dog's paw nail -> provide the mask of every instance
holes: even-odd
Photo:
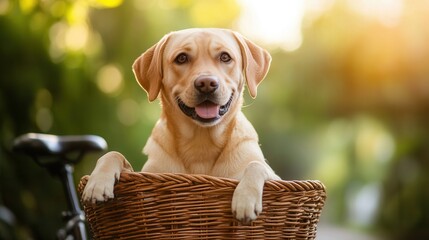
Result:
[[[250,218],[246,216],[245,216],[243,220],[243,224],[246,225],[250,225],[251,221],[251,218]]]
[[[254,213],[256,215],[254,216],[259,216],[261,212],[261,211],[255,209]]]

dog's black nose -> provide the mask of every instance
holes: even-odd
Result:
[[[211,93],[215,91],[219,86],[219,81],[217,77],[213,76],[200,76],[195,80],[194,85],[194,87],[199,91],[202,93]]]

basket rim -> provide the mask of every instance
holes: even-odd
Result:
[[[221,186],[235,187],[239,182],[239,180],[229,178],[212,176],[203,174],[168,173],[133,172],[121,172],[119,180],[116,184],[120,183],[135,182],[133,181],[143,182],[173,182],[175,183],[186,182],[190,184],[205,184],[209,182],[214,185]],[[265,182],[264,191],[269,190],[291,192],[296,192],[314,190],[321,190],[326,193],[326,186],[319,180],[269,180]],[[86,182],[90,175],[85,175],[80,180]]]

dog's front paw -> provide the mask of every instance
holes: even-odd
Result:
[[[262,192],[254,187],[248,187],[244,182],[240,182],[234,192],[232,200],[232,211],[235,217],[240,221],[245,224],[249,224],[251,221],[255,220],[262,211]]]
[[[115,176],[111,176],[103,173],[98,173],[96,174],[92,174],[89,178],[82,195],[82,200],[85,202],[90,202],[94,203],[99,202],[106,201],[109,199],[114,198],[114,185],[116,180]]]

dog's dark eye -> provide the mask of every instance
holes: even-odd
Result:
[[[188,55],[184,53],[180,53],[175,59],[174,62],[177,64],[183,64],[189,61]]]
[[[231,62],[232,58],[231,57],[228,53],[224,52],[222,52],[220,56],[220,61],[225,62],[223,63],[227,63]]]

